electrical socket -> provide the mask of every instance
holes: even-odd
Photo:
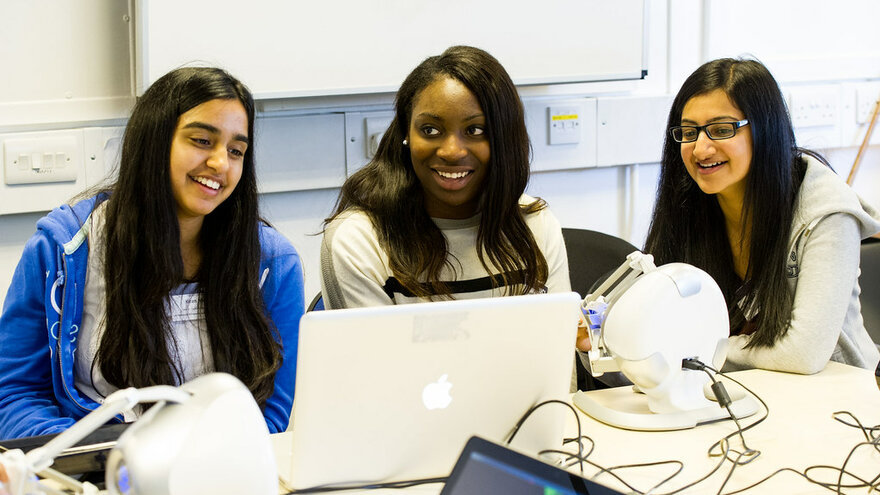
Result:
[[[793,125],[797,128],[834,126],[838,124],[839,106],[839,89],[832,86],[820,86],[818,87],[798,87],[789,89],[789,109]]]
[[[860,125],[865,124],[869,122],[875,106],[880,98],[880,85],[861,86],[856,92],[856,123]]]
[[[345,152],[346,174],[351,175],[368,163],[375,153],[382,137],[394,117],[394,112],[390,110],[376,110],[378,111],[355,112],[345,112]]]

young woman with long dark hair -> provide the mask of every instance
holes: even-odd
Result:
[[[60,432],[97,407],[105,396],[120,388],[179,384],[212,370],[230,373],[247,385],[262,408],[270,432],[287,428],[292,403],[298,324],[303,311],[302,270],[298,254],[286,239],[260,219],[253,152],[254,102],[247,88],[223,70],[211,68],[180,68],[160,78],[138,100],[125,131],[117,181],[97,194],[58,208],[40,220],[16,270],[0,321],[0,439]],[[138,411],[129,411],[124,420],[135,419]]]
[[[683,261],[705,270],[718,282],[727,300],[731,326],[728,361],[731,368],[753,367],[800,373],[818,373],[830,359],[873,370],[880,356],[864,327],[860,311],[858,278],[860,240],[880,230],[880,214],[858,197],[818,154],[797,147],[782,93],[767,68],[755,60],[721,59],[703,64],[683,84],[670,110],[657,199],[645,250],[653,255],[657,264]]]
[[[528,181],[530,148],[521,100],[509,76],[497,60],[485,51],[473,47],[453,46],[440,55],[427,58],[407,76],[396,95],[395,116],[370,163],[349,178],[343,186],[337,208],[326,224],[321,252],[323,296],[327,308],[370,306],[443,299],[458,299],[569,290],[567,260],[559,223],[542,201],[523,194]]]

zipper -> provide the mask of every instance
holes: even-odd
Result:
[[[259,287],[261,290],[268,276],[269,272],[269,268],[267,266],[262,273],[259,283]]]
[[[68,399],[87,414],[94,411],[79,403],[72,395],[64,378],[64,371],[62,363],[62,352],[61,348],[62,332],[68,329],[61,326],[64,321],[64,314],[67,290],[70,281],[68,279],[68,283],[64,283],[62,287],[61,312],[59,314],[59,325],[58,338],[56,344],[56,354],[61,377],[61,381],[62,387],[67,395]],[[67,270],[66,265],[66,258],[62,256],[61,260],[62,268],[62,279],[66,277]],[[118,415],[113,418],[119,423],[119,417]]]
[[[61,311],[59,314],[59,327],[58,338],[56,344],[56,355],[60,372],[62,387],[67,395],[68,399],[84,411],[91,412],[91,410],[82,405],[74,399],[68,388],[68,384],[64,378],[64,370],[62,364],[62,351],[61,347],[62,335],[62,331],[66,332],[67,328],[62,326],[64,323],[64,312],[66,308],[66,298],[68,283],[64,283],[62,286]],[[61,260],[62,266],[62,277],[66,276],[66,258],[62,256]]]

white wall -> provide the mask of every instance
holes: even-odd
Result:
[[[527,108],[535,154],[534,168],[544,170],[533,174],[528,193],[545,198],[564,226],[588,228],[619,236],[641,246],[648,227],[659,166],[655,162],[659,155],[668,98],[684,78],[717,47],[712,31],[743,29],[742,53],[760,54],[763,48],[749,44],[748,28],[718,25],[724,22],[716,0],[649,0],[649,75],[644,81],[522,87],[521,91]],[[119,0],[82,0],[74,10],[67,0],[11,1],[4,4],[6,22],[0,29],[0,67],[26,67],[21,71],[6,70],[2,85],[13,79],[13,86],[0,91],[0,140],[20,133],[103,128],[103,133],[88,132],[82,158],[92,168],[105,171],[115,156],[119,128],[131,105],[130,51],[119,47],[127,41],[131,25]],[[321,224],[335,203],[340,182],[353,165],[351,140],[366,136],[349,134],[363,122],[352,118],[390,109],[391,94],[365,97],[261,102],[258,135],[258,160],[264,180],[261,199],[264,216],[295,244],[304,260],[307,298],[320,289],[318,262]],[[794,93],[795,110],[806,116],[808,125],[797,130],[801,143],[825,150],[839,174],[847,175],[865,126],[856,122],[860,95],[880,95],[880,64],[869,65],[880,49],[872,32],[866,43],[856,43],[848,25],[827,25],[823,28],[851,40],[846,46],[830,46],[820,61],[839,72],[829,72],[818,66],[810,74],[790,70],[792,57],[809,66],[813,62],[802,53],[786,54],[775,45],[767,52],[790,79],[781,81],[786,92]],[[21,203],[15,195],[38,199],[48,204],[19,213],[0,214],[0,299],[4,296],[22,249],[43,212],[94,181],[86,176],[74,184],[33,186],[26,195],[0,182],[0,211],[16,211]],[[545,104],[574,99],[596,107],[597,116],[582,145],[562,150],[548,146],[543,132]],[[874,145],[865,157],[854,188],[875,205],[880,205],[880,146]],[[793,22],[773,18],[775,36],[760,38],[767,47],[772,41],[797,39],[809,17],[800,16]],[[873,9],[871,0],[846,0],[853,5],[836,7],[855,17],[859,9]],[[615,167],[583,168],[583,160],[612,161]],[[15,28],[38,23],[60,26],[53,31]],[[863,46],[859,59],[853,59],[851,46]],[[826,8],[823,0],[806,1]],[[808,11],[803,1],[791,4]],[[591,131],[596,146],[588,146]],[[609,112],[602,121],[603,107]]]

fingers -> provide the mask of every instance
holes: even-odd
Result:
[[[578,329],[576,341],[576,348],[583,352],[589,352],[592,348],[588,328],[586,327],[579,326]]]

